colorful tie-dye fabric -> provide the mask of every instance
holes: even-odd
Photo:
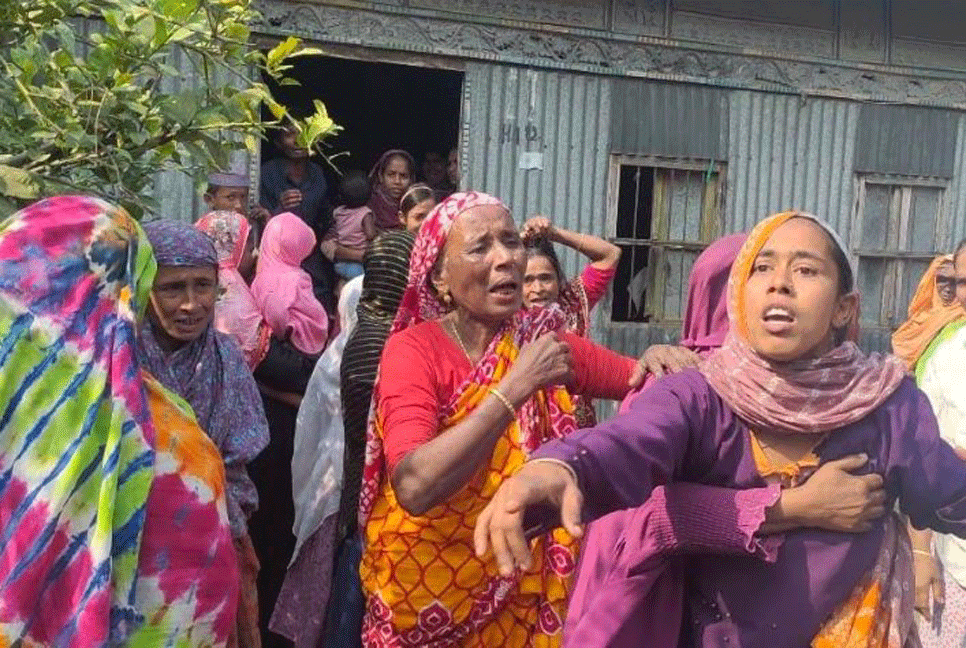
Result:
[[[198,425],[188,404],[148,374],[144,374],[149,407],[156,432],[155,474],[147,502],[135,597],[146,621],[131,638],[130,646],[212,647],[225,645],[235,628],[239,579],[238,559],[228,526],[225,473],[219,450]]]
[[[190,439],[206,439],[196,424],[156,438],[155,410],[176,407],[160,390],[146,390],[134,354],[137,319],[143,314],[156,265],[141,228],[120,208],[86,197],[61,197],[38,202],[0,224],[0,430],[0,646],[223,646],[233,615],[236,592],[231,582],[233,555],[226,565],[222,544],[230,548],[222,468],[214,461],[203,474],[194,474],[166,444],[177,434],[179,448]],[[202,552],[182,551],[188,539],[209,542]],[[189,521],[182,533],[173,522],[180,519]]]

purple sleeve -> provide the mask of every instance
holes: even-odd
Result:
[[[597,268],[590,264],[584,268],[578,280],[582,282],[584,289],[588,305],[588,310],[592,310],[595,306],[606,293],[609,286],[616,272],[616,268],[613,268],[605,270]]]
[[[626,412],[598,425],[545,444],[533,454],[533,458],[552,458],[566,462],[575,471],[585,498],[585,519],[592,520],[617,509],[638,507],[648,499],[654,487],[671,481],[672,477],[680,474],[687,452],[689,462],[702,460],[699,454],[716,443],[691,443],[693,433],[711,437],[711,426],[705,424],[708,414],[707,390],[698,390],[696,385],[707,385],[696,371],[690,370],[662,379],[639,395]]]
[[[627,511],[623,523],[624,547],[619,562],[625,562],[624,567],[631,571],[643,566],[643,561],[655,552],[749,554],[773,563],[783,539],[779,534],[761,538],[756,535],[766,518],[767,509],[778,501],[780,489],[777,484],[765,487],[739,490],[698,484],[676,483],[654,489],[650,498],[643,506]]]
[[[897,405],[884,414],[893,418],[889,422],[892,436],[887,463],[887,481],[897,480],[899,484],[899,499],[901,508],[917,528],[928,528],[966,538],[966,462],[959,458],[951,446],[940,437],[937,421],[925,394],[907,378],[893,397],[898,399]]]

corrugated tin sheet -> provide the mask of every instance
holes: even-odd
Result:
[[[946,221],[949,225],[944,231],[945,237],[938,242],[947,250],[953,250],[959,241],[966,237],[966,115],[959,113],[958,119],[954,170],[946,196],[945,207],[948,211],[948,217]]]
[[[945,110],[903,106],[862,104],[859,118],[856,151],[856,170],[875,173],[947,177],[953,176],[959,116],[956,112]]]
[[[727,131],[722,129],[722,124],[727,124],[727,93],[721,89],[698,85],[658,83],[637,79],[613,79],[613,105],[611,119],[611,143],[613,153],[655,155],[712,160],[727,159],[728,146]]]
[[[610,112],[610,85],[608,80],[599,77],[475,63],[467,66],[465,81],[464,130],[464,187],[489,192],[506,200],[518,222],[535,213],[546,214],[565,227],[579,231],[603,233],[605,219],[606,177],[609,150],[607,128]],[[561,259],[569,273],[577,269],[575,255],[566,250]]]
[[[464,178],[463,187],[492,193],[508,203],[518,223],[534,213],[544,213],[565,228],[605,236],[614,234],[606,231],[606,181],[610,149],[608,137],[611,108],[611,81],[607,78],[506,66],[472,63],[467,65],[465,80],[462,142]],[[649,333],[638,327],[613,328],[609,326],[610,299],[606,296],[594,311],[592,337],[619,351],[630,353],[646,345]],[[571,277],[587,262],[570,249],[559,248],[562,264]]]
[[[178,170],[159,173],[155,181],[154,196],[159,205],[158,216],[193,222],[206,212],[206,208],[202,194],[204,190],[204,173],[198,171],[197,178]],[[179,70],[180,76],[168,76],[162,81],[162,88],[168,92],[176,92],[204,88],[205,80],[190,57],[181,49],[175,49],[167,63]],[[221,87],[240,83],[239,77],[222,69],[218,69],[212,72],[213,83]],[[245,174],[249,166],[248,154],[244,151],[236,151],[233,155],[231,168]]]
[[[610,113],[610,84],[605,78],[496,65],[473,64],[467,66],[464,114],[466,143],[465,187],[490,192],[505,200],[519,221],[534,213],[545,213],[565,226],[594,232],[602,226],[605,212],[605,190],[608,153],[607,125]]]
[[[768,214],[792,208],[805,210],[823,216],[848,240],[854,199],[854,147],[858,106],[849,102],[734,90],[730,97],[729,122],[730,137],[726,195],[726,231],[746,231]]]

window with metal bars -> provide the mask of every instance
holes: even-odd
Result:
[[[868,334],[886,336],[905,321],[907,307],[919,281],[934,257],[941,254],[945,218],[944,200],[947,183],[944,179],[859,175],[855,217],[853,221],[853,245],[858,262],[857,288],[862,296],[862,327]]]
[[[695,259],[708,244],[720,236],[722,229],[722,213],[724,164],[712,162],[667,160],[650,157],[614,156],[611,172],[612,214],[616,214],[613,242],[621,247],[623,252],[614,281],[611,322],[662,323],[676,324],[682,320],[687,300],[687,282]]]

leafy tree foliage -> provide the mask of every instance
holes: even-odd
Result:
[[[268,126],[261,119],[262,105],[267,105],[276,119],[297,125],[302,145],[318,150],[340,128],[330,120],[321,101],[315,103],[316,113],[298,121],[271,97],[266,85],[260,81],[264,72],[284,84],[289,57],[314,53],[292,37],[265,54],[252,45],[249,27],[256,15],[247,0],[0,0],[0,213],[9,212],[26,201],[54,193],[77,192],[99,195],[121,203],[137,216],[154,211],[156,204],[150,195],[157,172],[177,169],[189,172],[227,166],[232,151],[245,147],[254,150]]]

